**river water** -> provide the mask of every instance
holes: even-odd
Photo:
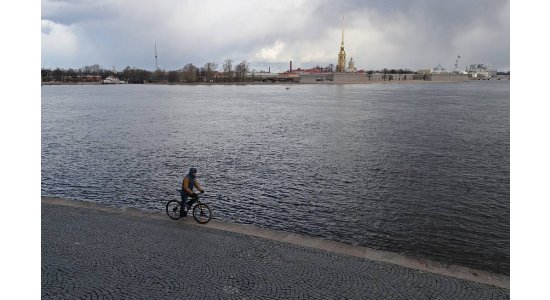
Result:
[[[347,85],[281,85],[186,86],[142,85],[42,86],[42,195],[93,201],[117,207],[128,207],[163,212],[168,200],[177,199],[182,178],[192,165],[199,169],[198,179],[206,191],[216,219],[228,222],[241,223],[303,234],[509,275],[510,231],[510,86],[508,81],[476,81],[461,83],[426,83]]]

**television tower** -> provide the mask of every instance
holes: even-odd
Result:
[[[155,43],[155,61],[156,69],[154,70],[158,70],[158,65],[157,56],[156,41]]]

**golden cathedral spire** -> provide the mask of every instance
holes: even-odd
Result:
[[[344,72],[345,70],[345,65],[346,61],[345,56],[346,56],[344,48],[344,16],[342,19],[342,39],[341,44],[340,51],[338,55],[338,63],[336,67],[336,72]]]
[[[344,16],[342,19],[342,30],[341,47],[345,46],[344,45]]]

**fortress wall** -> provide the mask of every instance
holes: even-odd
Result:
[[[342,84],[351,83],[364,83],[387,82],[418,81],[442,81],[457,82],[470,80],[467,74],[426,74],[428,75],[420,74],[386,74],[385,79],[383,74],[371,74],[369,79],[369,75],[364,73],[320,73],[318,74],[300,74],[300,83],[338,83]],[[392,78],[390,81],[390,75]]]
[[[428,80],[435,81],[465,81],[469,80],[469,78],[467,74],[430,74]]]
[[[317,74],[301,74],[300,77],[300,83],[323,83],[332,82],[334,77],[334,73],[321,73]]]
[[[368,81],[366,74],[356,73],[335,73],[333,82],[336,83],[367,83]]]

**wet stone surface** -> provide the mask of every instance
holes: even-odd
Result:
[[[409,269],[394,265],[233,233],[179,223],[175,221],[150,219],[87,209],[42,204],[42,251],[41,262],[43,299],[270,299],[509,299],[509,290],[445,276]]]

